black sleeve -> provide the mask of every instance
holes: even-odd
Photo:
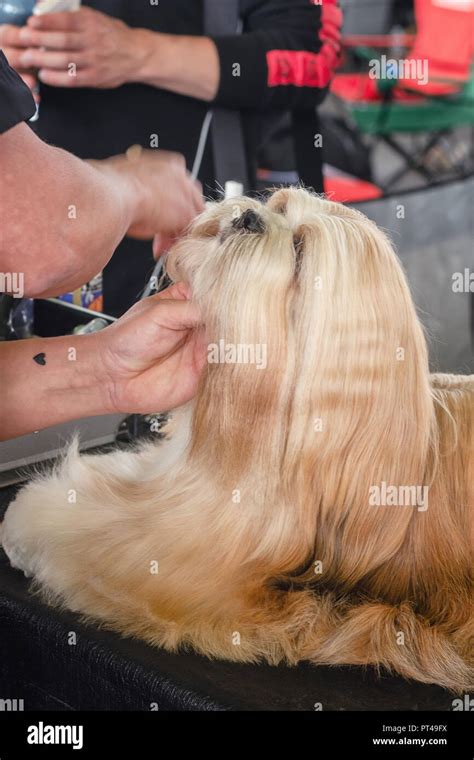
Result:
[[[333,73],[339,61],[342,14],[337,0],[325,0],[321,3],[316,0],[240,0],[240,10],[244,23],[242,35],[233,35],[213,37],[220,58],[220,83],[215,103],[225,107],[244,109],[273,107],[288,109],[300,109],[313,108],[323,100]]]
[[[5,132],[17,124],[30,118],[34,115],[36,110],[34,100],[29,89],[24,83],[16,72],[9,65],[4,55],[0,50],[0,134]]]

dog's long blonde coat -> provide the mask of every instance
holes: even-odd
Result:
[[[266,345],[267,368],[243,364],[208,364],[193,404],[174,413],[169,440],[134,451],[81,457],[74,448],[54,474],[29,483],[8,510],[0,536],[12,563],[34,577],[38,587],[52,600],[168,650],[188,645],[208,656],[243,661],[375,664],[415,679],[461,691],[472,688],[471,514],[474,500],[474,377],[429,376],[426,344],[401,267],[386,236],[360,213],[296,189],[277,191],[265,206],[247,198],[211,205],[169,256],[169,275],[190,284],[194,299],[201,305],[209,342]],[[369,491],[383,482],[395,488],[427,486],[428,508],[422,512],[413,505],[370,505]],[[231,221],[250,207],[260,223],[248,228]]]

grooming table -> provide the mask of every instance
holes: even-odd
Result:
[[[76,615],[50,608],[28,593],[28,582],[20,572],[11,569],[4,553],[0,549],[0,699],[24,699],[24,710],[133,710],[222,711],[232,710],[297,711],[313,711],[319,702],[324,710],[451,710],[453,696],[439,687],[420,684],[389,676],[378,677],[373,669],[354,667],[323,667],[304,663],[295,668],[246,665],[208,660],[193,653],[171,654],[91,625],[82,625]],[[0,520],[15,493],[14,488],[0,490]]]

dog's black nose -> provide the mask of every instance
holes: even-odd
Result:
[[[265,223],[259,214],[252,209],[247,209],[237,218],[233,220],[232,225],[234,229],[243,230],[252,233],[261,233],[265,232]]]

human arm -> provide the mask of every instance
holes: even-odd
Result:
[[[88,335],[10,342],[0,345],[0,440],[6,440],[57,424],[87,416],[118,413],[148,413],[169,410],[185,403],[194,396],[206,353],[198,308],[188,300],[189,293],[184,285],[178,284],[137,304],[118,321],[101,332]]]
[[[24,272],[25,296],[40,297],[54,295],[74,289],[95,276],[107,263],[121,239],[127,234],[146,239],[159,232],[167,236],[179,233],[203,207],[199,189],[187,177],[184,159],[175,154],[147,151],[135,152],[101,162],[84,162],[66,152],[45,144],[23,123],[0,135],[0,210],[3,220],[0,233],[0,272]]]
[[[203,36],[171,35],[138,28],[131,28],[119,20],[88,8],[72,14],[50,14],[31,18],[26,29],[19,31],[10,27],[8,33],[0,31],[0,41],[6,46],[16,44],[11,50],[12,64],[28,70],[32,65],[40,69],[40,79],[50,85],[65,87],[115,87],[128,82],[140,82],[232,108],[254,108],[259,107],[300,108],[312,107],[322,100],[339,55],[339,40],[341,13],[334,0],[325,0],[322,6],[303,0],[240,0],[241,14],[244,21],[243,34],[211,38]],[[67,71],[69,62],[77,64],[77,74],[71,77]],[[26,58],[17,48],[30,44]],[[39,50],[42,45],[49,50]]]

